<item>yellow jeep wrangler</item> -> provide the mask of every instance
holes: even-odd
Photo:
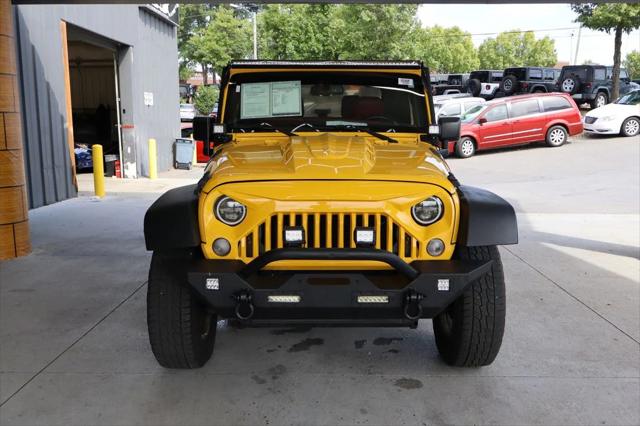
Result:
[[[204,152],[211,157],[198,184],[172,189],[162,196],[146,212],[144,228],[147,249],[153,251],[149,275],[147,303],[149,336],[153,353],[162,366],[170,368],[195,368],[204,365],[213,352],[217,319],[235,319],[249,326],[284,323],[323,326],[417,326],[420,319],[433,318],[434,335],[440,354],[447,363],[457,366],[480,366],[492,363],[501,345],[505,316],[505,292],[503,271],[497,245],[517,243],[517,224],[513,207],[498,196],[484,190],[460,185],[444,160],[442,145],[459,137],[459,119],[444,117],[436,124],[427,69],[419,62],[352,62],[234,61],[224,71],[221,86],[218,119],[196,118],[193,137],[204,142]]]

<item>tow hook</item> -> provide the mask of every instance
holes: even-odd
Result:
[[[411,290],[405,294],[404,314],[407,319],[413,320],[417,320],[421,318],[422,312],[421,300],[424,299],[424,295]]]
[[[241,320],[248,320],[253,316],[254,312],[254,307],[252,303],[252,297],[250,293],[245,291],[242,291],[235,296],[237,303],[235,309],[235,313],[237,318]]]

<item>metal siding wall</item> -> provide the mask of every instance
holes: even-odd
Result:
[[[158,140],[158,166],[161,171],[169,169],[172,162],[172,142],[179,134],[178,60],[176,29],[137,5],[20,5],[15,8],[19,50],[19,67],[21,78],[25,159],[30,208],[51,204],[77,195],[71,180],[70,163],[65,129],[66,117],[60,26],[61,20],[133,48],[124,48],[121,55],[120,78],[122,106],[126,110],[122,122],[135,124],[136,141],[144,151],[137,154],[139,172],[148,170],[146,142],[150,136]],[[153,109],[146,110],[143,101],[143,91],[153,91],[155,103]]]
[[[138,171],[140,175],[148,176],[148,139],[153,138],[157,140],[158,163],[158,170],[169,170],[173,163],[173,145],[175,138],[180,136],[179,103],[178,72],[178,58],[176,28],[150,12],[145,7],[140,7],[139,11],[138,38],[138,44],[135,50],[136,80],[139,93],[134,101],[137,142]],[[143,92],[152,92],[154,96],[154,105],[150,107],[144,106]]]

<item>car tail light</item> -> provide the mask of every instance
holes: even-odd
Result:
[[[585,87],[589,89],[591,88],[592,84],[590,83],[585,83]]]
[[[528,83],[524,82],[522,84],[522,88],[525,89],[529,88],[528,87]]]
[[[486,90],[490,90],[490,85],[486,85],[485,89],[486,87]]]

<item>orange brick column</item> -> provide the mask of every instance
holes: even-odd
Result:
[[[28,211],[24,169],[23,146],[20,115],[19,88],[17,83],[16,50],[16,43],[13,25],[13,12],[10,0],[0,0],[0,259],[8,259],[28,254],[31,250],[28,223]]]

